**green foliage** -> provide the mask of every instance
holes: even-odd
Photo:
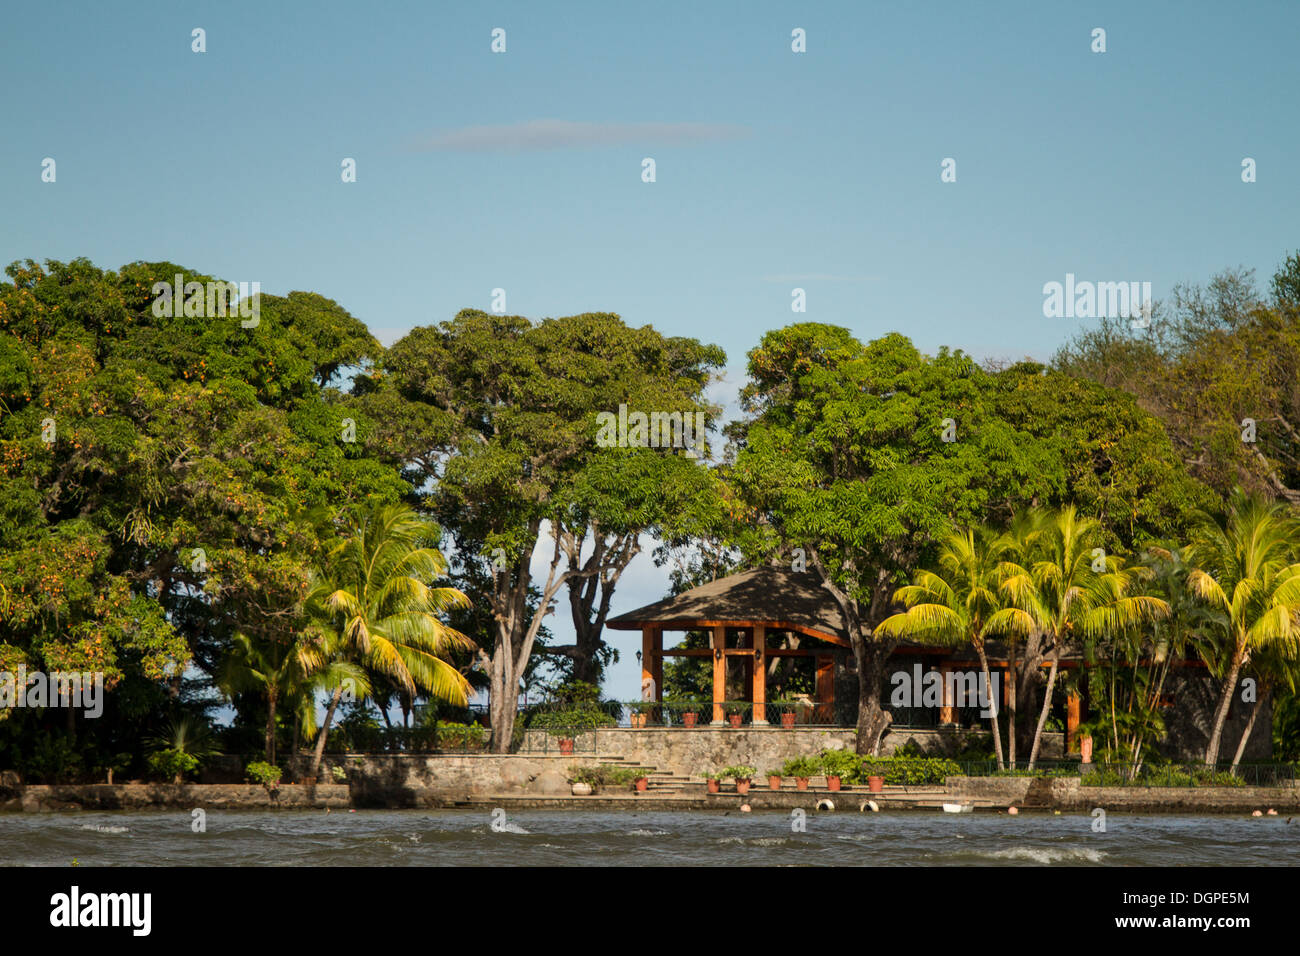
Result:
[[[252,782],[261,784],[269,790],[277,787],[284,771],[280,768],[263,761],[256,761],[248,764],[245,769],[247,776]]]
[[[581,782],[590,785],[594,792],[606,787],[626,787],[644,774],[638,769],[607,764],[594,767],[585,767],[574,765],[569,768],[569,782]]]
[[[782,776],[789,776],[799,778],[806,778],[814,776],[821,772],[821,764],[820,759],[804,756],[787,760],[782,767]]]
[[[864,758],[862,773],[864,777],[879,776],[883,778],[886,785],[921,786],[942,784],[948,776],[961,776],[965,773],[959,764],[949,758],[900,756],[902,757],[876,757]]]
[[[736,779],[738,781],[751,779],[757,772],[755,767],[748,765],[735,765],[724,768],[721,772],[722,776]]]
[[[603,711],[589,707],[577,709],[549,710],[538,713],[532,717],[529,727],[546,730],[553,736],[565,739],[571,738],[580,733],[602,727],[617,726],[617,720]]]
[[[334,764],[330,769],[333,780],[337,783],[341,784],[347,782],[347,774],[344,768]]]
[[[854,752],[846,750],[823,750],[819,756],[821,772],[827,776],[839,776],[844,784],[851,784],[860,782],[862,758]]]
[[[169,781],[179,782],[186,775],[195,772],[200,766],[200,759],[193,754],[177,749],[167,748],[153,752],[147,759],[147,765],[151,774]]]

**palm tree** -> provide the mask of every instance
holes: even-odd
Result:
[[[1293,650],[1300,635],[1300,564],[1294,563],[1297,526],[1281,504],[1237,493],[1232,497],[1222,523],[1204,515],[1189,549],[1196,566],[1188,578],[1194,593],[1224,617],[1224,643],[1220,660],[1227,670],[1205,756],[1208,767],[1217,764],[1227,712],[1240,675],[1255,651],[1276,648]]]
[[[991,632],[1023,632],[1034,623],[1029,615],[1018,609],[1004,607],[998,592],[999,557],[1004,549],[985,527],[955,531],[942,538],[936,571],[922,570],[916,572],[913,584],[898,589],[894,598],[906,606],[906,611],[889,617],[879,625],[880,632],[889,637],[908,637],[921,642],[952,646],[969,642],[978,655],[986,688],[992,688],[985,646],[986,635]],[[999,702],[995,698],[990,701],[990,721],[998,770],[1004,769],[1005,764],[998,719]]]
[[[1231,771],[1235,774],[1244,754],[1263,704],[1271,699],[1274,688],[1283,687],[1294,696],[1300,677],[1300,659],[1296,658],[1294,646],[1289,648],[1275,643],[1260,647],[1252,653],[1251,661],[1254,669],[1259,676],[1259,685],[1256,699],[1234,755]]]
[[[232,640],[232,651],[225,659],[217,675],[217,684],[227,696],[249,691],[259,692],[266,700],[268,709],[265,743],[266,760],[274,766],[276,762],[276,720],[279,701],[301,697],[300,689],[316,674],[328,667],[321,640],[309,631],[298,631],[283,640],[256,641],[244,633],[236,633]]]
[[[1017,761],[1018,707],[1022,688],[1027,691],[1036,666],[1042,655],[1041,634],[1036,621],[1026,635],[1025,655],[1023,663],[1019,657],[1019,635],[1014,628],[1008,631],[1008,687],[1007,692],[1008,738],[1007,758],[1010,768],[1015,769]],[[999,579],[1011,569],[1030,564],[1036,540],[1041,533],[1048,517],[1047,511],[1031,506],[1014,514],[1007,528],[996,544],[1005,561],[999,568]]]
[[[1010,606],[1021,610],[1030,616],[1050,643],[1051,665],[1031,749],[1028,768],[1033,769],[1037,759],[1056,684],[1061,656],[1072,641],[1116,633],[1165,617],[1169,609],[1166,602],[1150,594],[1134,593],[1143,575],[1140,569],[1123,569],[1119,560],[1100,549],[1101,527],[1097,520],[1079,515],[1072,504],[1053,515],[1033,541],[1034,560],[1027,567],[1009,562],[1003,565],[1001,591]],[[1103,569],[1093,571],[1094,563],[1100,561]]]
[[[465,707],[470,687],[465,677],[443,657],[458,649],[473,649],[473,642],[438,619],[449,609],[469,606],[468,598],[456,588],[430,586],[447,572],[447,561],[434,545],[438,528],[402,504],[375,509],[354,521],[342,541],[333,548],[313,579],[307,602],[310,614],[332,631],[339,653],[369,672],[393,683],[412,696],[422,690],[432,699]],[[348,684],[341,680],[333,691],[316,744],[310,776],[317,774],[332,719]]]

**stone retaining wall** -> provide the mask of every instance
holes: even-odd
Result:
[[[314,786],[282,785],[272,794],[259,785],[149,784],[97,784],[93,785],[31,785],[18,788],[16,798],[12,797],[0,808],[36,812],[51,810],[113,810],[159,808],[249,809],[284,808],[346,808],[350,806],[349,788],[345,785],[324,785]]]

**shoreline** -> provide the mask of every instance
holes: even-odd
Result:
[[[877,794],[865,788],[751,789],[747,794],[694,792],[663,794],[614,791],[589,795],[449,791],[438,787],[405,787],[384,791],[338,784],[282,784],[273,792],[255,784],[124,784],[30,785],[9,789],[7,798],[0,799],[0,814],[190,809],[243,810],[428,810],[501,808],[594,811],[598,810],[739,812],[746,803],[753,812],[800,809],[816,814],[820,802],[830,800],[835,812],[871,812],[866,801],[874,801],[880,812],[942,812],[943,803],[969,806],[972,813],[1006,813],[1011,806],[1024,813],[1079,813],[1101,808],[1107,811],[1170,815],[1236,814],[1275,809],[1280,816],[1300,815],[1300,786],[1190,788],[1080,787],[1077,780],[1034,778],[949,778],[945,787],[889,787]]]

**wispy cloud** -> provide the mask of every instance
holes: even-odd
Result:
[[[880,281],[880,276],[855,276],[827,274],[808,273],[804,274],[791,274],[764,276],[761,281],[770,282],[811,281],[832,281],[853,282]]]
[[[418,142],[415,148],[425,151],[479,152],[492,151],[519,151],[629,145],[679,146],[739,139],[749,135],[750,129],[741,125],[710,123],[613,123],[539,119],[510,124],[474,126],[439,132]]]

